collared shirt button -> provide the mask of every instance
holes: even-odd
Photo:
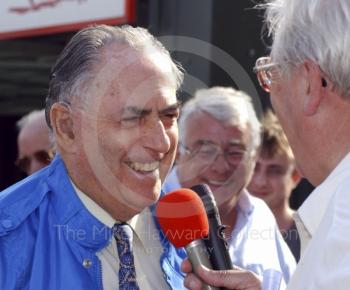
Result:
[[[92,266],[92,261],[89,259],[84,259],[83,262],[83,266],[88,269],[89,268]]]
[[[7,219],[3,220],[2,219],[1,223],[4,228],[10,228],[12,225],[12,221]]]

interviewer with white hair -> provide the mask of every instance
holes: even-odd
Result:
[[[301,241],[301,260],[287,288],[289,290],[327,290],[331,289],[348,290],[350,283],[350,240],[348,236],[350,229],[350,193],[350,77],[350,0],[273,0],[266,3],[266,19],[273,43],[270,57],[257,59],[255,70],[263,88],[270,92],[272,104],[290,142],[299,170],[316,188],[298,211],[295,218]],[[210,272],[202,269],[200,276],[210,284],[236,289],[260,289],[260,283],[251,275],[239,271],[225,272]],[[186,284],[191,285],[190,289],[198,289],[199,280],[192,274],[187,277]],[[182,267],[187,273],[192,269],[186,262]]]
[[[228,243],[230,256],[235,266],[250,270],[262,277],[267,269],[273,269],[281,273],[285,281],[289,280],[295,268],[295,260],[280,234],[275,220],[271,212],[265,203],[258,199],[249,195],[246,189],[252,175],[255,166],[256,154],[260,144],[260,125],[253,107],[251,98],[243,92],[227,87],[214,87],[198,90],[192,99],[184,105],[179,122],[179,130],[180,140],[177,164],[165,181],[163,188],[166,193],[181,187],[189,188],[198,184],[208,184],[214,195],[222,223],[227,226],[225,233]]]

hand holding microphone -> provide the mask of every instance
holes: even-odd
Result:
[[[202,239],[208,237],[209,231],[209,225],[204,206],[198,195],[190,189],[181,189],[169,193],[160,199],[156,208],[156,213],[158,221],[165,235],[172,244],[177,248],[184,247],[185,249],[195,274],[200,264],[208,268],[212,268],[205,245]],[[204,284],[202,289],[209,290],[218,290],[218,288]]]
[[[213,270],[203,267],[198,268],[196,275],[193,274],[191,265],[188,260],[184,260],[180,269],[187,274],[184,283],[185,287],[191,290],[197,290],[202,289],[203,282],[207,283],[207,284],[226,289],[237,290],[237,289],[244,290],[263,290],[261,278],[254,273],[246,270],[241,269],[233,270],[221,270],[219,271]]]

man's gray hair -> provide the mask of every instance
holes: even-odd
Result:
[[[273,38],[273,42],[271,54],[272,60],[282,66],[282,71],[288,75],[293,65],[301,64],[305,60],[310,60],[319,65],[322,71],[327,75],[344,97],[350,97],[350,1],[346,0],[267,0],[266,4],[262,5],[266,10],[266,20],[270,34]]]
[[[43,109],[41,110],[36,110],[32,111],[25,115],[20,119],[16,122],[16,126],[18,131],[20,131],[24,128],[23,127],[30,123],[34,120],[44,118],[45,114],[45,110]]]
[[[185,144],[185,139],[187,123],[189,117],[197,112],[205,112],[225,125],[236,126],[243,130],[248,130],[250,134],[250,148],[254,151],[260,146],[261,138],[261,125],[258,119],[250,97],[245,93],[229,87],[214,87],[207,89],[201,89],[196,92],[193,98],[184,104],[179,121],[179,135],[181,144]]]
[[[49,116],[51,107],[54,103],[64,101],[71,101],[71,97],[79,97],[82,86],[86,84],[95,77],[93,70],[94,65],[99,63],[101,54],[100,50],[110,44],[115,43],[127,46],[135,50],[143,52],[159,52],[166,57],[170,64],[172,76],[175,80],[177,90],[183,81],[183,71],[180,65],[174,62],[169,53],[161,43],[144,28],[135,28],[127,25],[120,27],[115,27],[104,25],[94,25],[83,29],[73,36],[60,55],[52,69],[48,94],[46,100],[46,119],[49,126],[51,128]]]

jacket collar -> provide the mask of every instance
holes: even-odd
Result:
[[[58,225],[55,227],[60,230],[60,234],[69,241],[76,242],[84,246],[88,247],[97,251],[105,247],[109,242],[112,235],[112,229],[103,224],[98,220],[85,208],[74,189],[70,181],[67,170],[59,154],[58,153],[50,166],[47,181],[49,191],[51,194],[51,203],[57,215]]]
[[[9,232],[15,229],[38,207],[45,197],[48,190],[46,182],[40,181],[47,176],[47,168],[46,168],[26,178],[6,189],[0,193],[0,236],[4,235]]]

